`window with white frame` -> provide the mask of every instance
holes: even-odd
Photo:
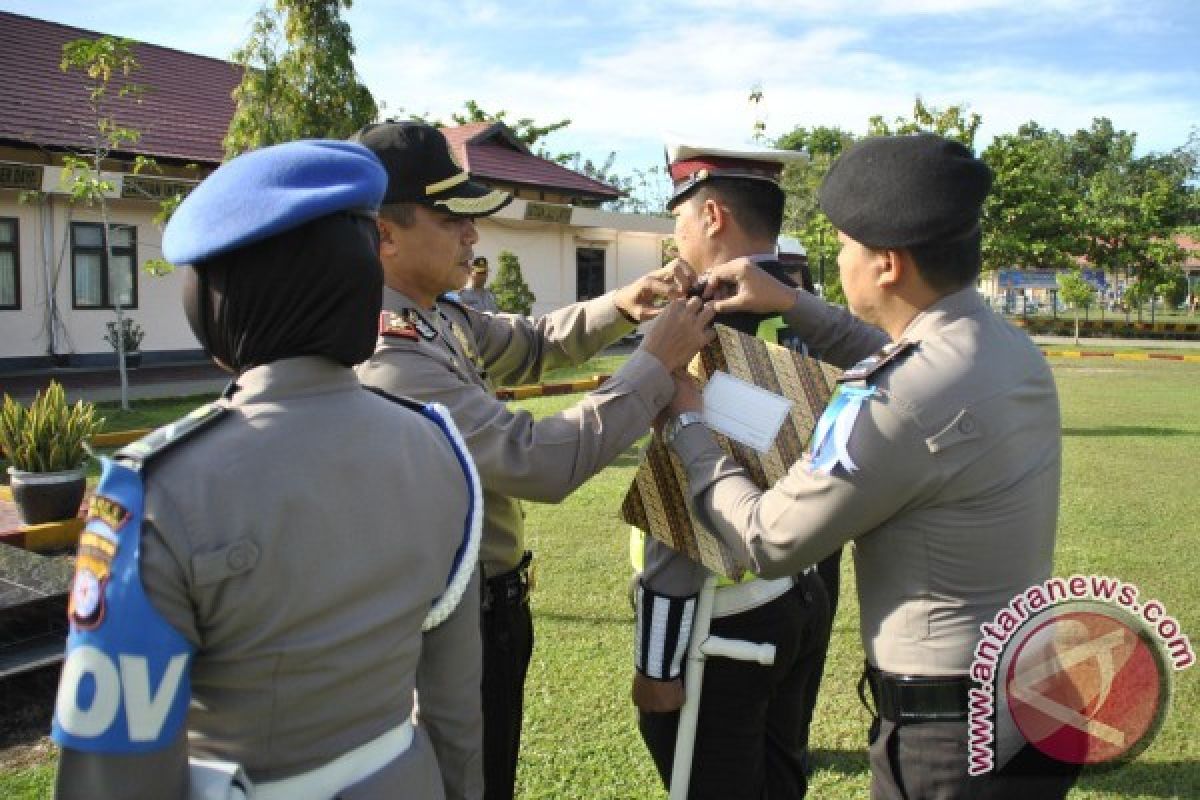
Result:
[[[0,218],[0,309],[20,309],[20,276],[18,230],[18,221],[14,218]]]
[[[75,308],[112,308],[117,300],[123,308],[137,308],[136,227],[129,225],[109,224],[109,239],[110,261],[104,245],[102,224],[73,222],[71,226],[73,289],[73,303]]]

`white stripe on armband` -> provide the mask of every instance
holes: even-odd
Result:
[[[696,596],[676,597],[659,594],[639,583],[636,598],[635,666],[638,671],[654,680],[673,680],[680,675],[683,659],[688,647],[696,604]]]

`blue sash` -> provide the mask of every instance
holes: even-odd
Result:
[[[811,466],[814,471],[829,474],[840,463],[848,474],[855,472],[858,468],[848,453],[848,442],[856,420],[865,400],[875,394],[875,388],[871,386],[852,386],[841,383],[818,422],[812,438],[811,453]]]
[[[195,647],[159,614],[145,593],[140,576],[140,549],[144,496],[139,472],[105,457],[101,479],[94,496],[79,547],[68,612],[70,629],[53,722],[52,737],[60,746],[91,753],[130,754],[158,751],[176,739],[185,723],[190,697],[190,669]]]

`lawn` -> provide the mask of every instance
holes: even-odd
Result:
[[[538,571],[533,603],[538,637],[527,692],[527,712],[518,789],[521,798],[665,798],[636,732],[629,699],[631,614],[627,600],[627,531],[614,514],[636,466],[636,452],[631,451],[559,506],[529,505],[527,523]],[[1157,597],[1200,646],[1200,590],[1195,579],[1198,518],[1195,477],[1200,468],[1200,363],[1052,358],[1063,404],[1064,482],[1056,574],[1102,573],[1137,584],[1145,598]],[[813,736],[817,769],[810,798],[865,798],[868,784],[864,732],[868,717],[853,691],[861,663],[853,576],[846,558],[839,614]],[[1116,770],[1085,775],[1071,800],[1122,798],[1200,798],[1200,669],[1176,674],[1173,704],[1158,740],[1132,764]],[[44,762],[0,774],[0,798],[42,798],[53,768]],[[573,397],[526,400],[519,404],[539,415],[552,413],[572,403]],[[558,380],[614,371],[618,358],[571,373],[546,376]]]

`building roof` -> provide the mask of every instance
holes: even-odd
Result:
[[[1193,236],[1186,234],[1177,234],[1174,238],[1175,243],[1186,251],[1188,251],[1182,266],[1187,271],[1200,270],[1200,240]]]
[[[218,165],[224,157],[222,142],[235,107],[230,93],[240,82],[241,68],[233,63],[139,42],[133,48],[140,67],[128,80],[147,87],[140,104],[129,98],[115,98],[111,104],[111,113],[120,125],[141,131],[140,141],[123,147],[121,153]],[[0,142],[59,149],[87,147],[86,126],[92,115],[87,104],[86,77],[77,71],[61,72],[62,45],[81,37],[96,38],[104,34],[0,11],[0,29],[5,30],[4,46],[0,48]]]
[[[608,184],[592,179],[552,161],[533,154],[504,123],[483,122],[442,129],[462,167],[474,178],[559,191],[565,194],[578,194],[606,201],[620,198],[620,191]]]

